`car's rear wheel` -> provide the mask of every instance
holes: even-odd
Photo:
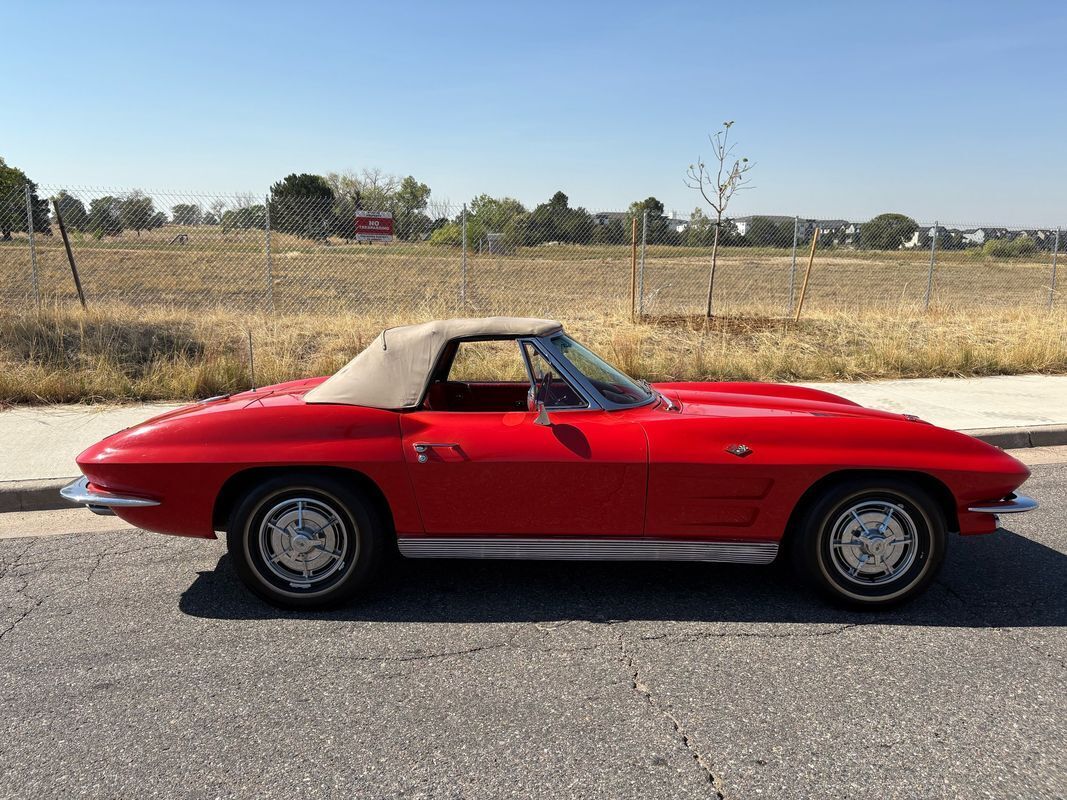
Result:
[[[227,533],[227,542],[237,573],[252,591],[272,604],[288,608],[309,609],[333,606],[346,601],[369,583],[376,573],[384,551],[383,529],[373,504],[367,502],[356,490],[333,478],[314,475],[271,478],[250,491],[243,499],[232,516]]]
[[[939,505],[921,488],[902,480],[886,478],[845,482],[832,487],[809,508],[802,518],[793,543],[794,563],[802,577],[833,600],[853,607],[880,608],[901,603],[922,592],[935,576],[943,560],[946,542],[945,521]]]

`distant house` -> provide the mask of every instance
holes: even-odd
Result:
[[[677,212],[673,210],[664,215],[664,219],[666,219],[670,228],[677,233],[684,233],[689,227],[691,220],[678,216]]]
[[[911,249],[928,247],[935,231],[934,227],[924,228],[920,226],[915,231],[910,238],[902,242],[901,249]]]
[[[737,217],[731,220],[736,227],[738,234],[742,237],[746,235],[754,219],[759,218],[766,219],[777,224],[786,223],[793,223],[795,218],[791,216],[771,215],[751,215],[747,216]]]
[[[618,222],[621,224],[629,218],[629,212],[602,211],[593,213],[592,217],[595,225],[601,226],[610,224],[612,222]]]

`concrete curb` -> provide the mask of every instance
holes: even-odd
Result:
[[[1048,425],[1016,428],[999,428],[962,430],[961,432],[972,436],[1002,449],[1016,449],[1034,447],[1046,447],[1063,445],[1067,444],[1067,425]]]
[[[74,477],[69,478],[23,481],[9,481],[0,483],[0,513],[9,512],[42,511],[78,507],[60,497],[59,490],[73,481]]]
[[[57,510],[78,507],[60,497],[59,490],[77,477],[73,476],[68,478],[25,481],[10,481],[0,483],[0,513]],[[1013,449],[1067,445],[1067,425],[1049,425],[1021,428],[969,429],[962,432],[1003,449]]]

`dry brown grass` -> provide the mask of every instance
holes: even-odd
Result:
[[[1067,371],[1067,313],[1038,310],[935,310],[928,314],[915,313],[909,306],[876,313],[815,310],[797,325],[768,313],[717,319],[706,329],[702,318],[675,317],[632,324],[622,308],[608,312],[583,311],[562,316],[569,331],[627,371],[650,380],[747,379],[776,380],[838,380]],[[186,400],[245,388],[249,385],[247,333],[252,331],[258,384],[332,373],[386,326],[447,315],[449,308],[425,304],[399,315],[275,315],[221,311],[195,312],[114,305],[93,307],[88,314],[66,307],[0,315],[0,401],[9,403],[160,400]]]
[[[507,256],[469,254],[467,307],[459,307],[460,257],[458,250],[417,243],[366,246],[336,242],[325,245],[274,232],[271,239],[274,292],[277,308],[298,313],[335,309],[363,315],[430,304],[454,313],[491,313],[521,309],[543,314],[565,315],[592,302],[607,308],[626,301],[630,290],[630,250],[628,246],[545,245],[521,249]],[[100,240],[77,233],[72,244],[90,302],[177,305],[189,308],[234,308],[251,311],[268,307],[263,231],[221,231],[220,227],[167,228]],[[847,309],[858,314],[923,304],[929,265],[928,250],[892,251],[829,250],[817,253],[806,305],[812,310]],[[976,250],[940,252],[934,282],[933,303],[952,308],[1047,306],[1051,278],[1049,253],[1022,259],[993,259]],[[717,279],[716,310],[733,314],[782,313],[788,307],[791,266],[788,248],[727,248],[722,252]],[[703,307],[710,251],[698,248],[649,246],[645,274],[646,311],[657,314],[694,313]],[[74,296],[67,259],[58,235],[38,238],[38,267],[45,300],[71,302]],[[24,301],[30,297],[30,263],[26,240],[0,243],[0,301]],[[170,242],[183,231],[189,238],[185,245]],[[797,258],[802,272],[805,252]]]

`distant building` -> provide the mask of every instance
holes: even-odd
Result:
[[[750,215],[730,219],[736,227],[738,234],[742,237],[746,235],[754,219],[759,218],[766,219],[777,224],[787,222],[791,224],[796,219],[792,216],[770,215]]]
[[[602,211],[593,213],[592,217],[595,225],[607,225],[614,221],[621,223],[629,218],[629,212]]]

